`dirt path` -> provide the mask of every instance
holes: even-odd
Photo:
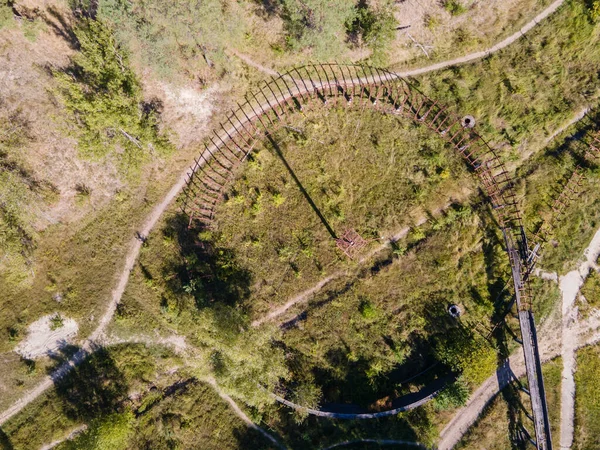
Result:
[[[67,362],[62,365],[52,374],[44,378],[37,386],[26,393],[10,407],[0,414],[0,426],[54,385],[54,379],[62,377],[83,360],[92,351],[95,342],[100,341],[106,328],[110,322],[126,287],[131,272],[141,249],[142,242],[135,237],[131,240],[124,267],[119,274],[117,286],[112,292],[111,300],[96,329],[83,343],[80,350]],[[186,181],[187,171],[185,171],[165,197],[153,210],[138,233],[146,237],[155,225],[162,214],[183,188]]]
[[[118,276],[118,282],[112,293],[110,301],[105,312],[94,331],[83,343],[80,350],[67,362],[62,365],[52,374],[46,377],[35,387],[27,392],[11,406],[0,414],[0,426],[8,420],[47,390],[53,386],[53,380],[62,377],[83,360],[91,352],[95,342],[102,337],[107,326],[111,321],[117,306],[125,290],[130,274],[133,269],[143,243],[135,237],[131,240],[124,266]],[[540,21],[544,19],[557,10],[564,0],[557,0],[527,24],[519,31],[501,42],[486,50],[429,66],[397,74],[405,77],[417,75],[468,62],[488,55],[508,46],[530,30]],[[160,203],[154,208],[139,231],[142,236],[148,236],[162,214],[185,186],[187,175],[187,167],[175,184]],[[234,133],[233,126],[229,132]]]
[[[542,21],[552,14],[563,4],[565,0],[556,0],[526,24],[518,31],[493,46],[478,52],[475,52],[455,59],[444,61],[424,67],[395,73],[398,77],[411,77],[443,69],[453,66],[462,64],[486,57],[494,53],[507,47],[519,39],[533,28],[541,21]],[[254,61],[248,56],[232,49],[229,51],[239,58],[247,64],[266,74],[274,76],[279,76],[278,72]]]
[[[350,274],[350,270],[340,270],[321,280],[312,287],[293,297],[284,304],[270,312],[266,315],[253,321],[251,324],[255,328],[284,314],[292,307],[308,302],[312,297],[332,281],[339,278]],[[373,257],[383,251],[392,244],[406,237],[412,227],[404,227],[389,238],[382,238],[384,242],[375,247],[356,262],[359,266],[364,264]],[[446,211],[457,199],[454,199],[441,207],[436,209],[434,213],[436,216]],[[423,217],[415,221],[413,227],[419,227],[427,222],[427,218]]]
[[[466,405],[457,412],[453,418],[440,433],[440,439],[437,450],[450,450],[456,445],[471,426],[476,422],[484,408],[501,389],[506,386],[511,375],[520,378],[526,375],[522,349],[519,349],[495,374],[487,379],[473,394]],[[592,320],[580,323],[575,326],[573,331],[577,342],[575,349],[594,344],[600,341],[600,318],[595,318]],[[561,355],[561,336],[544,329],[545,333],[540,333],[542,338],[540,348],[542,363]],[[504,380],[499,383],[499,379]]]
[[[559,279],[563,302],[559,328],[546,323],[540,333],[540,348],[542,362],[558,356],[563,357],[563,368],[561,390],[561,427],[560,448],[570,449],[573,438],[574,405],[575,385],[573,376],[575,368],[575,353],[578,348],[598,342],[600,338],[600,317],[594,316],[584,322],[577,321],[577,309],[574,305],[578,293],[590,269],[596,266],[595,262],[600,254],[600,228],[584,252],[585,260],[578,269],[571,272]],[[511,356],[508,362],[499,369],[499,373],[487,379],[474,393],[466,406],[459,410],[452,420],[442,431],[440,435],[439,450],[451,449],[458,443],[464,434],[475,422],[486,405],[506,384],[511,370],[517,378],[525,375],[525,368],[522,350],[520,348],[517,353]],[[541,272],[542,277],[556,282],[556,274],[550,274],[545,278]]]
[[[262,324],[282,315],[295,305],[306,303],[319,291],[332,281],[350,273],[346,270],[340,270],[321,280],[312,287],[293,297],[284,304],[270,312],[263,317],[252,322],[251,324],[254,328]],[[394,242],[405,237],[411,229],[409,227],[405,227],[398,233],[390,238],[386,239],[384,243],[376,247],[356,262],[360,265],[364,264],[369,259],[382,251]],[[418,222],[417,226],[423,224],[425,220]]]
[[[257,425],[241,410],[237,404],[232,398],[222,391],[216,382],[213,378],[207,378],[202,380],[208,383],[213,387],[220,397],[228,403],[234,411],[236,415],[242,419],[249,427],[257,431],[274,444],[277,449],[286,450],[286,447],[277,441],[273,436]]]
[[[63,439],[54,441],[41,447],[40,450],[50,450],[56,447],[60,444],[66,441],[72,440],[80,434],[87,430],[87,425],[84,424],[74,429]]]
[[[575,399],[575,386],[574,373],[576,369],[576,361],[575,348],[577,344],[576,331],[578,316],[578,309],[575,303],[578,294],[590,270],[596,266],[596,261],[600,253],[600,230],[598,230],[584,254],[585,260],[578,268],[561,277],[559,286],[562,296],[562,358],[563,364],[561,390],[561,404],[560,449],[570,449],[573,443],[574,429]]]

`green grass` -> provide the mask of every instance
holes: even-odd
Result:
[[[596,270],[592,269],[585,280],[580,292],[583,297],[585,297],[586,302],[579,305],[580,311],[586,314],[592,310],[600,308],[600,274]]]
[[[430,97],[453,106],[463,114],[472,114],[478,122],[477,128],[510,159],[517,161],[545,147],[545,138],[584,106],[596,104],[600,91],[600,83],[595,69],[600,63],[600,26],[591,21],[583,1],[569,0],[555,13],[514,44],[476,63],[463,65],[419,77],[418,84]]]
[[[445,0],[443,4],[444,8],[452,15],[454,16],[462,14],[467,11],[465,7],[460,1],[456,0]]]
[[[534,431],[530,421],[520,410],[514,411],[509,405],[513,402],[517,402],[519,398],[526,408],[529,408],[528,398],[522,393],[508,386],[501,394],[496,396],[484,410],[476,422],[467,432],[459,443],[456,448],[467,450],[503,450],[511,448],[522,448],[512,442],[510,437],[516,426],[515,420],[520,421],[532,434]],[[560,414],[560,398],[562,361],[560,357],[542,365],[553,442],[557,443],[559,436]],[[526,378],[520,381],[526,383]]]
[[[59,449],[172,448],[270,448],[263,438],[238,418],[210,386],[197,381],[181,368],[182,361],[164,349],[146,347],[142,345],[120,345],[106,350],[102,349],[89,358],[57,385],[56,389],[38,399],[0,429],[0,444],[15,450],[37,448],[52,441],[64,439],[70,431],[83,424],[87,425],[88,429],[72,441],[61,444]]]
[[[574,444],[573,448],[579,450],[591,450],[597,448],[598,444],[598,436],[600,436],[600,400],[597,394],[598,382],[600,374],[600,348],[598,345],[580,350],[577,355],[577,369],[575,373],[576,392],[575,403],[575,423]]]
[[[125,333],[141,323],[154,328],[175,329],[202,351],[198,359],[238,398],[257,407],[259,414],[270,408],[253,381],[272,389],[284,380],[295,400],[312,406],[324,402],[351,402],[372,407],[419,388],[450,370],[462,371],[472,387],[493,372],[496,361],[495,350],[471,329],[477,323],[487,330],[508,268],[496,227],[485,201],[475,195],[463,203],[455,203],[443,212],[431,213],[452,198],[466,198],[475,182],[455,155],[427,130],[365,110],[359,113],[332,108],[318,115],[307,109],[291,126],[299,131],[282,130],[273,136],[281,144],[261,143],[229,189],[216,214],[216,222],[210,230],[188,229],[178,216],[166,215],[161,224],[162,231],[150,236],[118,311],[115,329]],[[350,227],[370,239],[391,235],[412,224],[410,235],[363,262],[349,261],[337,249],[328,231],[308,203],[280,157],[284,158],[335,235]],[[303,318],[285,334],[272,325],[253,330],[249,322],[337,270],[341,277],[312,299]],[[404,385],[399,377],[388,380],[389,372],[399,366],[403,378],[437,359],[443,362],[425,378]],[[460,304],[464,312],[461,328],[449,318],[446,309],[452,303]],[[418,435],[429,441],[434,426],[424,425]],[[416,216],[429,219],[419,227],[413,226]],[[436,411],[427,414],[426,423],[435,421]],[[304,308],[292,311],[287,320],[302,312]],[[248,383],[239,374],[248,373]]]

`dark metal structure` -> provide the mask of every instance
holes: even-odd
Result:
[[[354,230],[346,230],[336,241],[337,247],[345,253],[350,259],[354,259],[357,253],[363,248],[364,248],[367,242],[362,236]]]
[[[551,450],[551,438],[530,293],[528,283],[530,252],[511,176],[497,153],[471,128],[463,123],[463,119],[450,113],[447,108],[430,99],[405,80],[386,70],[359,65],[320,64],[298,67],[267,82],[258,91],[247,96],[246,101],[231,112],[205,145],[205,149],[192,168],[184,191],[183,210],[190,218],[210,223],[217,205],[228,182],[232,180],[236,168],[268,132],[287,125],[286,118],[293,113],[311,108],[339,104],[354,108],[373,108],[385,114],[406,118],[426,126],[443,138],[477,175],[494,211],[503,234],[512,270],[512,276],[522,336],[532,407],[537,449]]]

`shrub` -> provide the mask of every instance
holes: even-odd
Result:
[[[129,67],[127,54],[117,44],[109,27],[99,21],[83,18],[74,32],[80,45],[80,52],[73,57],[71,66],[66,69],[54,72],[58,87],[56,91],[68,110],[74,115],[79,126],[78,139],[79,148],[85,155],[100,158],[110,155],[118,156],[122,167],[128,169],[135,168],[152,152],[164,153],[171,147],[167,139],[159,134],[157,111],[143,101],[141,87],[134,73]]]
[[[12,23],[13,17],[13,13],[10,1],[6,0],[0,0],[0,29],[8,26]]]
[[[351,22],[346,23],[347,32],[351,40],[360,37],[363,42],[374,51],[372,58],[375,63],[380,64],[385,63],[385,51],[394,38],[396,22],[393,13],[393,3],[389,1],[382,2],[375,8],[364,0],[360,0],[356,9],[356,14]]]
[[[52,330],[56,330],[64,326],[64,321],[60,313],[55,313],[50,320],[50,329]]]
[[[337,43],[345,38],[347,30],[346,24],[352,24],[357,16],[356,7],[350,2],[343,0],[335,0],[331,1],[323,0],[282,0],[283,6],[283,19],[285,24],[286,40],[291,49],[313,48],[316,58],[332,57],[336,53]]]
[[[459,407],[464,405],[468,399],[469,395],[469,387],[460,376],[459,378],[445,387],[443,391],[435,398],[433,403],[435,410],[440,411]]]
[[[590,3],[590,15],[593,20],[596,21],[600,20],[600,0],[596,0]]]
[[[444,7],[451,15],[456,16],[466,12],[466,8],[457,0],[445,0],[443,4]]]
[[[439,359],[453,370],[463,374],[463,381],[473,386],[477,386],[492,374],[497,364],[497,357],[495,351],[488,342],[478,335],[474,334],[466,329],[455,328],[438,337],[435,351]]]

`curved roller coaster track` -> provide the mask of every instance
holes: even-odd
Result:
[[[364,65],[319,64],[298,67],[263,84],[258,90],[247,95],[246,101],[233,110],[205,144],[205,149],[189,172],[181,206],[191,221],[196,220],[209,224],[212,220],[217,206],[230,182],[234,179],[236,169],[247,157],[258,143],[272,132],[287,125],[286,118],[305,109],[341,105],[351,108],[372,108],[384,114],[410,119],[426,126],[447,142],[477,176],[490,202],[504,237],[506,249],[510,263],[527,370],[537,448],[543,450],[551,450],[551,438],[528,279],[533,259],[530,252],[511,176],[497,152],[482,139],[463,118],[453,114],[444,106],[426,96],[410,83],[389,71]]]

